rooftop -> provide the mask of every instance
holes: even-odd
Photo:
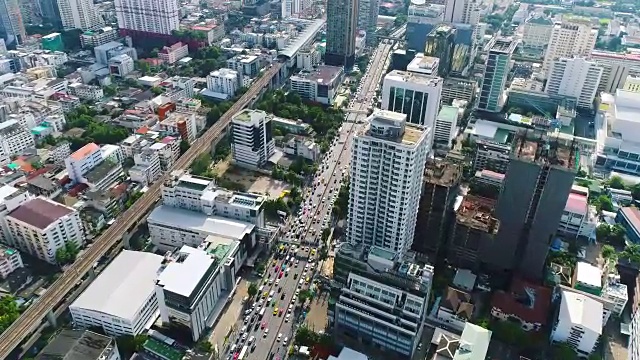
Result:
[[[173,260],[168,263],[158,278],[157,285],[162,286],[164,290],[170,292],[189,298],[199,283],[214,263],[214,259],[206,252],[202,250],[193,248],[185,245],[175,255]]]
[[[571,192],[568,197],[565,206],[565,211],[570,212],[576,214],[580,214],[585,215],[588,211],[588,200],[587,196],[573,192]]]
[[[576,264],[576,282],[592,287],[598,288],[602,288],[602,270],[598,267],[586,262],[582,261],[578,261]]]
[[[311,71],[301,71],[299,74],[292,76],[291,80],[294,81],[302,79],[306,79],[319,84],[331,84],[338,80],[343,71],[342,67],[323,65],[319,65]]]
[[[145,349],[157,355],[158,357],[169,360],[182,360],[185,355],[185,352],[174,347],[168,345],[153,338],[148,338],[143,345]]]
[[[70,308],[80,308],[100,312],[131,321],[155,291],[155,282],[162,264],[164,257],[152,253],[123,250],[86,289],[70,306]]]
[[[548,314],[551,302],[551,289],[546,287],[532,284],[525,281],[519,278],[513,278],[509,292],[499,291],[494,294],[491,300],[491,306],[505,314],[513,316],[528,323],[546,325]]]
[[[359,135],[362,136],[364,135],[373,137],[398,144],[398,145],[415,146],[422,138],[426,137],[427,130],[420,126],[406,123],[406,115],[385,110],[376,110],[373,114],[369,116],[367,126],[361,129]]]
[[[325,24],[327,20],[321,19],[314,20],[297,20],[295,24],[304,26],[304,30],[292,41],[282,50],[279,51],[279,55],[285,56],[290,58],[297,54],[298,51],[308,43],[310,43],[315,37],[315,36]]]
[[[217,235],[236,240],[240,240],[246,235],[252,232],[254,228],[253,224],[243,222],[214,216],[208,216],[198,212],[176,208],[164,205],[160,205],[150,213],[147,222],[187,229],[211,235]]]
[[[72,153],[70,157],[74,160],[79,161],[87,157],[93,153],[97,151],[100,151],[100,147],[97,144],[93,143],[89,143],[84,146],[73,153]]]
[[[460,165],[451,162],[434,160],[428,159],[425,168],[424,180],[429,183],[449,187],[458,183],[462,174],[462,169]]]
[[[444,105],[438,114],[438,119],[441,119],[450,122],[456,123],[458,118],[459,111],[459,107]]]
[[[491,339],[492,331],[486,329],[474,324],[467,322],[460,338],[460,344],[453,359],[454,360],[470,360],[485,359]]]
[[[512,55],[518,42],[510,38],[501,37],[499,38],[495,38],[493,42],[489,44],[490,48],[490,52],[495,53],[505,54]]]
[[[53,338],[38,354],[35,358],[37,360],[53,360],[57,359],[70,360],[102,360],[103,355],[108,355],[116,342],[110,337],[102,335],[86,330],[63,330]]]
[[[576,170],[576,155],[577,149],[573,149],[563,145],[558,141],[549,138],[540,131],[528,131],[524,130],[517,134],[513,144],[514,148],[514,156],[521,160],[526,161],[544,163],[565,167],[570,170]]]
[[[481,230],[485,232],[494,234],[498,232],[499,222],[494,216],[494,213],[496,202],[495,200],[472,195],[466,195],[456,212],[456,222],[471,228]]]
[[[255,109],[245,109],[233,115],[232,120],[235,121],[244,122],[248,123],[254,121],[259,121],[258,119],[264,118],[268,115],[264,111]]]
[[[74,212],[73,209],[43,197],[38,197],[27,202],[21,205],[9,214],[8,217],[19,221],[39,229],[43,230],[61,218]]]
[[[588,296],[576,292],[561,290],[561,296],[562,298],[558,317],[559,319],[568,321],[572,324],[581,325],[584,329],[589,329],[597,334],[602,334],[602,316],[604,308],[602,303]]]
[[[84,176],[91,184],[96,184],[105,179],[112,171],[117,170],[121,170],[121,165],[117,163],[113,162],[109,160],[105,160],[98,165],[90,171]]]
[[[394,80],[400,82],[408,82],[422,85],[431,86],[436,86],[441,83],[442,83],[443,79],[439,77],[423,74],[417,73],[398,70],[394,70],[384,76],[385,81],[390,80]]]

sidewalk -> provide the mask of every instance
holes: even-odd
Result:
[[[245,278],[243,279],[238,286],[235,294],[229,305],[226,309],[213,329],[209,341],[215,348],[216,344],[220,353],[223,353],[225,346],[225,341],[230,332],[232,331],[235,324],[236,324],[244,306],[242,299],[247,296],[248,284]]]

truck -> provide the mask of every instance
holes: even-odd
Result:
[[[262,319],[265,313],[265,308],[267,307],[264,307],[260,310],[259,315],[261,319]]]
[[[244,346],[240,352],[238,358],[238,360],[244,360],[248,352],[249,347],[248,346]]]

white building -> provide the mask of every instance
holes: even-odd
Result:
[[[327,105],[331,105],[337,93],[343,77],[343,68],[334,66],[321,65],[309,71],[302,71],[296,75],[292,76],[289,81],[291,90],[297,93],[303,99],[309,100]]]
[[[604,69],[598,92],[604,92],[613,93],[618,89],[623,88],[629,75],[636,77],[640,76],[640,54],[636,51],[630,50],[626,53],[622,53],[598,50],[594,50],[591,54],[591,59]]]
[[[108,63],[109,67],[109,74],[122,78],[134,71],[135,68],[134,61],[129,55],[125,54],[121,54],[110,58]]]
[[[578,107],[590,109],[594,106],[594,102],[603,72],[603,68],[599,66],[595,62],[587,60],[584,58],[560,58],[552,61],[545,89],[545,92],[551,95],[557,95],[569,97],[577,99],[577,103]]]
[[[150,185],[162,175],[162,171],[160,161],[159,154],[151,149],[146,149],[141,152],[134,155],[134,161],[135,165],[129,169],[129,175],[132,181],[134,181],[146,186]]]
[[[610,273],[603,279],[604,284],[601,295],[602,298],[611,302],[613,305],[611,312],[615,315],[621,317],[628,300],[628,294],[627,285],[620,283],[620,277],[618,274]]]
[[[568,343],[580,356],[587,357],[594,351],[602,334],[603,330],[602,316],[603,310],[603,304],[585,295],[570,291],[560,290],[561,300],[559,312],[551,334],[551,341],[559,343]]]
[[[635,175],[640,175],[640,149],[640,141],[637,136],[640,131],[640,121],[636,115],[640,110],[640,93],[636,93],[618,89],[614,95],[603,93],[601,97],[601,103],[596,114],[594,127],[596,132],[597,148],[597,154],[596,165],[612,170]]]
[[[640,93],[640,77],[628,76],[627,75],[623,88],[624,90],[632,92]]]
[[[406,114],[408,123],[421,125],[431,130],[427,141],[429,150],[433,143],[433,131],[440,104],[443,83],[442,78],[420,74],[394,70],[387,74],[384,79],[382,90],[382,109]]]
[[[375,35],[377,30],[378,22],[379,9],[380,5],[380,0],[360,0],[358,3],[358,16],[357,23],[358,29],[366,31],[366,43],[373,46],[376,42],[376,37]]]
[[[272,135],[272,130],[271,119],[264,111],[258,110],[246,109],[234,115],[231,120],[231,148],[234,162],[240,166],[245,166],[251,168],[259,168],[265,165],[268,160],[275,153],[275,144]]]
[[[0,123],[0,165],[5,165],[9,163],[12,156],[21,154],[26,149],[31,148],[35,148],[35,141],[31,132],[14,120],[11,120]]]
[[[531,17],[524,25],[522,42],[525,47],[536,49],[545,49],[549,43],[554,25],[550,19],[542,17]]]
[[[225,264],[229,258],[219,258],[203,249],[183,246],[169,257],[169,262],[159,275],[156,285],[156,294],[163,323],[175,322],[191,329],[192,340],[197,342],[200,338],[216,319],[216,314],[223,310],[217,303],[221,301],[226,302],[227,292],[236,284],[227,282],[227,278],[233,276]]]
[[[99,146],[94,143],[89,143],[76,151],[64,161],[68,175],[71,180],[77,183],[82,179],[82,177],[98,165],[103,162],[103,155]]]
[[[78,29],[85,30],[95,29],[100,27],[105,23],[98,11],[98,7],[95,6],[93,0],[59,0],[57,3],[60,13],[60,17],[64,28],[66,30]]]
[[[142,0],[115,0],[114,4],[118,24],[118,28],[152,33],[165,34],[170,35],[173,30],[179,29],[180,13],[180,5],[178,1],[174,0],[160,0],[151,2]]]
[[[38,197],[22,204],[6,216],[6,220],[9,232],[9,240],[14,247],[50,263],[56,264],[56,251],[71,242],[79,249],[83,247],[85,239],[82,223],[79,213],[71,208],[43,197]]]
[[[437,76],[438,72],[439,63],[439,59],[436,57],[427,56],[419,52],[412,60],[407,67],[407,72],[417,73],[432,76]]]
[[[229,98],[233,97],[241,86],[241,76],[237,71],[225,68],[222,68],[211,72],[207,77],[207,90],[213,93],[212,96],[218,98]]]
[[[595,230],[598,223],[597,214],[595,210],[589,206],[588,199],[589,195],[588,188],[574,185],[567,199],[564,211],[559,223],[558,231],[567,236],[571,236],[575,237],[582,236],[595,239]]]
[[[159,311],[155,290],[155,282],[161,269],[164,257],[152,253],[123,250],[68,308],[70,312],[75,326],[81,328],[99,327],[108,335],[114,336],[129,335],[134,336],[141,333],[152,325],[158,316]]]
[[[237,55],[227,60],[227,68],[234,70],[241,74],[250,78],[257,76],[261,68],[260,65],[260,57],[253,55]]]
[[[419,199],[421,194],[423,173],[427,156],[429,150],[427,141],[430,130],[420,126],[406,123],[406,115],[382,110],[373,113],[369,118],[367,127],[356,133],[352,144],[351,163],[351,184],[347,230],[346,231],[348,242],[355,244],[375,245],[394,252],[403,253],[408,249],[413,241]]]
[[[84,32],[80,35],[80,40],[82,48],[89,47],[94,47],[102,45],[115,40],[118,38],[117,30],[111,27],[107,26],[98,29],[92,30],[88,30]]]
[[[597,38],[598,32],[597,28],[592,28],[591,24],[587,22],[581,22],[569,20],[563,20],[562,23],[556,23],[553,27],[543,63],[542,71],[545,75],[550,71],[553,61],[560,58],[584,57],[588,58],[595,46]]]
[[[459,108],[452,106],[445,105],[440,110],[436,119],[434,130],[434,144],[438,144],[447,147],[451,146],[451,141],[457,136],[457,122],[459,115]]]
[[[102,87],[93,85],[87,85],[80,83],[73,83],[68,86],[68,89],[71,94],[76,96],[81,99],[98,101],[104,98],[104,93]]]
[[[0,224],[1,228],[0,237],[0,242],[9,245],[13,244],[6,219],[6,216],[18,207],[33,198],[31,194],[25,189],[18,189],[12,186],[6,185],[0,187]]]
[[[0,245],[0,277],[4,279],[10,274],[17,269],[24,267],[20,254],[17,250]]]
[[[158,57],[165,62],[169,64],[173,64],[179,60],[188,56],[188,45],[181,42],[178,42],[168,47],[164,46],[158,53]]]
[[[445,2],[444,22],[454,24],[463,24],[478,25],[480,18],[480,14],[478,6],[475,0],[451,0]]]

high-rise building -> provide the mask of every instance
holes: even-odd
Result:
[[[58,0],[39,0],[39,4],[42,18],[42,22],[54,25],[54,27],[58,28],[62,27],[62,24],[60,12],[58,4]]]
[[[604,68],[598,66],[596,62],[588,60],[579,57],[577,58],[560,58],[552,61],[545,89],[545,92],[551,95],[559,95],[577,99],[577,106],[582,108],[591,109],[594,105],[594,101]]]
[[[473,64],[473,61],[476,55],[476,26],[465,24],[455,24],[455,31],[454,44],[450,62],[450,76],[454,76],[466,78]]]
[[[275,146],[272,134],[271,118],[263,111],[259,110],[246,109],[232,116],[231,125],[231,148],[234,161],[240,166],[246,166],[252,168],[261,168],[275,152]]]
[[[538,131],[522,131],[516,135],[513,154],[509,164],[498,200],[495,214],[500,223],[493,251],[500,254],[500,262],[529,278],[538,279],[542,276],[543,268],[551,240],[556,233],[577,171],[576,167],[577,149],[571,144],[565,144]]]
[[[77,29],[88,30],[100,28],[104,25],[104,22],[92,0],[58,0],[58,6],[62,24],[65,30]]]
[[[465,24],[476,25],[479,23],[480,15],[478,5],[475,0],[447,0],[445,3],[445,8],[444,21],[451,24]]]
[[[624,53],[620,53],[608,51],[594,50],[591,54],[590,59],[594,61],[603,68],[603,74],[598,89],[598,93],[605,92],[613,94],[618,89],[622,89],[628,76],[640,77],[640,55],[632,52]]]
[[[523,38],[523,46],[532,49],[545,49],[549,43],[554,25],[550,19],[543,17],[532,17],[524,23]]]
[[[408,249],[413,241],[425,162],[429,151],[427,142],[431,129],[407,123],[407,115],[379,109],[369,117],[367,126],[355,135],[352,146],[351,161],[351,179],[347,231],[348,242],[354,245],[374,245],[392,252],[402,254]]]
[[[358,0],[328,0],[327,5],[327,28],[326,41],[325,64],[335,66],[344,66],[348,68],[352,67],[355,62],[355,41],[357,24]]]
[[[415,251],[429,257],[431,263],[435,263],[437,255],[446,236],[453,211],[453,206],[462,174],[462,166],[448,161],[437,161],[427,161],[415,232],[415,237],[411,247]]]
[[[515,49],[517,42],[510,38],[502,38],[494,38],[488,45],[488,57],[483,76],[478,103],[477,105],[478,109],[493,112],[497,112],[501,111],[504,101],[504,90],[510,68],[511,57]]]
[[[4,39],[7,44],[22,43],[26,37],[26,33],[18,0],[0,0],[0,38]]]
[[[408,8],[408,13],[406,35],[407,48],[419,52],[423,52],[425,48],[425,38],[435,26],[443,21],[445,8],[443,5],[431,4],[418,0],[413,0]]]
[[[171,31],[179,29],[180,11],[180,6],[178,0],[159,0],[155,1],[135,0],[116,0],[115,5],[118,27],[121,29],[135,30],[136,31],[163,34],[171,34]]]
[[[444,78],[448,76],[451,69],[451,65],[454,49],[454,45],[456,33],[456,29],[450,25],[444,24],[440,24],[433,29],[427,36],[425,44],[424,54],[428,56],[439,58],[438,75]]]
[[[433,130],[440,103],[442,88],[442,78],[423,74],[394,70],[385,76],[383,83],[382,96],[382,109],[405,114],[407,115],[407,122],[413,124],[421,125],[430,129],[427,140],[429,150],[433,142]]]
[[[281,17],[284,19],[291,17],[301,12],[301,8],[302,4],[300,0],[282,0],[281,5]]]
[[[542,72],[546,76],[551,67],[552,61],[563,57],[570,58],[575,56],[582,57],[589,57],[595,46],[598,34],[598,29],[591,26],[590,19],[585,20],[572,18],[568,18],[560,23],[555,24],[553,27],[543,63]]]
[[[366,45],[374,45],[376,42],[376,33],[377,27],[380,2],[379,0],[359,0],[358,13],[358,29],[366,31]]]

